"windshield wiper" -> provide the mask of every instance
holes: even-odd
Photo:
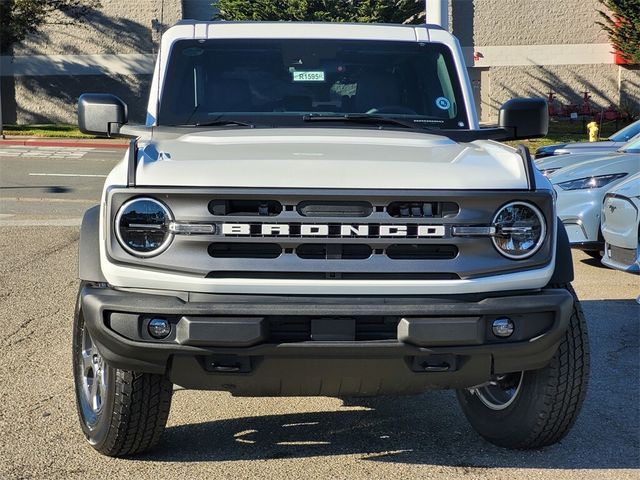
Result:
[[[249,127],[254,129],[255,125],[251,123],[234,120],[216,120],[214,121],[197,123],[192,126],[196,127],[219,126],[233,125],[234,126],[244,126]]]
[[[407,128],[421,130],[425,130],[425,127],[409,122],[389,117],[369,114],[354,114],[332,115],[311,114],[303,116],[303,121],[308,122],[349,122],[367,124],[388,124],[401,126]]]

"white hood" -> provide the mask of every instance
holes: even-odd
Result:
[[[159,139],[140,145],[143,154],[137,170],[137,185],[142,186],[242,187],[297,188],[404,189],[524,189],[528,186],[523,161],[513,149],[493,141],[477,141],[465,144],[459,144],[445,137],[421,133],[367,129],[307,128],[249,129],[229,127],[225,129],[193,133],[170,139]]]

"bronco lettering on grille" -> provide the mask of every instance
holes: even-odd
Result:
[[[221,230],[222,235],[229,236],[266,236],[289,237],[293,236],[318,237],[409,237],[421,237],[440,238],[445,236],[445,225],[401,225],[395,224],[389,225],[335,224],[287,224],[281,223],[275,224],[247,223],[223,223]]]

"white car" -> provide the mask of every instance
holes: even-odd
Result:
[[[580,153],[566,154],[546,157],[535,160],[536,167],[547,177],[556,173],[562,169],[568,167],[592,160],[604,159],[605,157],[613,160],[624,157],[626,155],[638,155],[640,152],[640,133],[614,151],[595,151]]]
[[[602,207],[602,224],[601,229],[605,242],[604,255],[602,259],[602,263],[612,268],[638,274],[640,270],[640,174],[636,174],[609,191],[606,195]]]
[[[630,176],[640,172],[640,143],[637,149],[629,150],[624,154],[618,154],[576,164],[562,169],[548,176],[557,192],[557,213],[566,228],[572,248],[580,249],[596,258],[600,258],[604,245],[600,230],[602,202],[607,191],[616,186]]]
[[[488,441],[514,449],[539,448],[562,440],[574,423],[586,393],[589,364],[586,325],[570,282],[573,278],[571,253],[564,229],[556,216],[552,184],[535,167],[526,147],[512,148],[495,141],[546,135],[549,113],[544,99],[511,99],[501,107],[499,128],[479,128],[472,91],[461,48],[450,32],[435,26],[272,22],[184,22],[165,31],[150,91],[146,126],[127,126],[126,104],[110,94],[83,94],[78,105],[80,129],[100,135],[128,135],[132,139],[127,154],[106,179],[101,203],[86,212],[81,228],[79,274],[82,281],[74,321],[74,374],[81,427],[91,446],[109,456],[129,455],[148,450],[158,441],[166,423],[174,384],[185,388],[229,391],[235,396],[337,396],[417,393],[432,388],[453,388],[471,425]]]
[[[614,133],[607,140],[594,142],[580,142],[561,144],[550,145],[538,148],[536,151],[536,159],[557,155],[592,153],[600,153],[605,154],[615,150],[628,141],[640,133],[640,119]]]

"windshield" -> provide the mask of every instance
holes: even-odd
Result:
[[[216,40],[182,40],[174,43],[170,56],[160,103],[158,125],[201,125],[229,120],[241,121],[258,125],[281,126],[303,125],[305,117],[365,114],[400,119],[417,127],[469,129],[459,82],[450,50],[442,44],[389,41],[270,39]],[[308,121],[305,126],[317,125]]]
[[[640,133],[640,120],[639,120],[623,128],[615,133],[611,136],[609,138],[610,141],[619,142],[626,142],[628,141]]]

